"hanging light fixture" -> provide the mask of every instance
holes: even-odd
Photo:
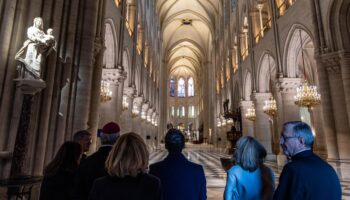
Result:
[[[102,79],[101,83],[100,94],[100,98],[101,102],[106,102],[111,100],[112,98],[112,90],[111,92],[109,88],[110,84],[106,81],[103,81]]]
[[[132,118],[134,118],[138,116],[139,115],[139,111],[138,106],[135,102],[132,109]]]
[[[129,104],[128,99],[126,95],[123,95],[123,97],[122,106],[123,110],[127,110],[129,106]]]
[[[246,119],[250,120],[251,121],[255,121],[256,117],[255,108],[254,109],[254,104],[249,108],[247,109],[247,113],[245,115]]]
[[[272,96],[268,99],[270,100],[265,100],[265,106],[264,104],[263,109],[264,113],[270,116],[275,116],[277,113],[277,107],[275,99]]]
[[[273,117],[274,116],[277,114],[277,107],[276,100],[272,97],[274,96],[272,96],[268,99],[270,100],[265,100],[265,106],[264,104],[263,109],[264,113],[268,115]],[[270,80],[269,79],[270,85],[270,89],[272,95],[272,93],[271,82],[272,76],[270,64],[270,55],[268,55],[269,68]]]
[[[217,127],[221,127],[222,125],[220,117],[218,117],[217,120]]]
[[[305,66],[304,61],[304,56],[302,46],[302,41],[301,30],[299,30],[300,40],[301,46],[301,50],[302,62],[304,73],[304,81],[302,85],[297,88],[297,94],[294,98],[295,100],[295,104],[301,107],[306,107],[310,108],[315,106],[320,105],[321,101],[321,95],[319,94],[316,86],[310,85],[309,84],[307,81]]]

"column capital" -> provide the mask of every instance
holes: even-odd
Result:
[[[319,56],[321,63],[323,63],[323,64],[326,69],[328,73],[340,73],[340,54],[337,52],[333,52],[329,53],[323,54]]]
[[[117,85],[126,79],[127,75],[127,74],[124,70],[120,69],[117,69],[114,68],[110,69],[103,69],[102,72],[102,80],[106,81],[110,83],[116,84]]]
[[[253,101],[242,101],[241,100],[240,105],[243,109],[245,109],[252,106],[253,105]]]
[[[300,78],[280,78],[275,82],[276,86],[280,92],[284,93],[295,92],[297,87],[302,83],[302,79]]]
[[[343,60],[350,60],[350,52],[348,51],[339,51],[339,57]]]
[[[266,100],[270,98],[272,96],[271,93],[253,93],[252,96],[254,100],[254,102]]]
[[[136,89],[132,87],[125,87],[123,91],[123,94],[127,96],[129,98],[134,98],[136,93]]]

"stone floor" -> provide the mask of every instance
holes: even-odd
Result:
[[[207,181],[207,192],[208,200],[219,200],[223,199],[223,195],[226,179],[226,172],[222,169],[220,161],[220,157],[231,157],[226,154],[220,149],[214,148],[210,146],[204,145],[196,145],[186,144],[186,147],[183,153],[191,161],[202,165],[204,168]],[[166,150],[163,149],[152,152],[150,156],[150,164],[159,161],[165,158],[167,154]],[[342,199],[346,200],[350,200],[350,180],[342,180],[341,183],[342,187],[343,195]],[[265,163],[275,171],[276,179],[276,186],[278,183],[279,175],[281,171],[274,162],[267,162]]]
[[[204,168],[207,181],[207,192],[208,200],[219,200],[223,199],[223,195],[225,184],[226,179],[226,175],[225,171],[221,168],[220,157],[231,157],[226,154],[220,149],[214,148],[210,146],[204,145],[196,145],[186,144],[186,147],[183,153],[190,160],[196,163],[201,164]],[[167,152],[164,147],[159,150],[155,150],[151,153],[150,158],[150,164],[161,160],[165,158],[167,154]],[[341,180],[343,195],[342,199],[346,200],[350,200],[350,179]],[[281,169],[278,169],[276,164],[272,162],[265,163],[272,168],[275,172],[276,176],[276,184],[278,184],[278,180]],[[5,192],[4,188],[0,188],[0,200],[6,199],[5,196]],[[34,197],[33,199],[38,199]]]

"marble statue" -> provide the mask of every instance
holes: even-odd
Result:
[[[27,70],[33,74],[36,78],[40,78],[40,74],[42,65],[45,57],[49,55],[51,51],[56,49],[56,41],[53,35],[53,29],[49,28],[46,34],[43,30],[43,21],[41,17],[36,17],[32,26],[27,29],[27,39],[24,43],[20,50],[16,53],[15,59],[20,61],[24,63]],[[22,56],[25,52],[25,57],[23,58]]]

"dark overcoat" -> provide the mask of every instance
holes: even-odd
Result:
[[[112,177],[108,176],[100,178],[95,181],[90,194],[89,200],[162,200],[161,188],[161,184],[159,179],[153,176],[146,174],[142,173],[135,177],[126,177],[122,178]]]
[[[74,199],[77,200],[87,200],[92,187],[94,181],[98,178],[108,175],[106,170],[105,167],[105,162],[107,158],[112,147],[113,146],[103,146],[99,148],[99,150],[90,156],[87,157],[80,165],[77,170],[76,175],[74,187]]]
[[[40,192],[40,200],[60,200],[64,199],[67,200],[71,200],[73,196],[73,192],[74,178],[75,173],[73,171],[69,171],[61,169],[55,175],[51,176],[45,176],[42,182]]]
[[[164,160],[154,164],[150,165],[150,174],[160,178],[163,190],[163,194],[164,200],[206,200],[206,181],[203,168],[202,166],[191,162],[186,159],[183,154],[179,153],[170,153]]]
[[[334,169],[326,162],[316,155],[310,150],[307,150],[297,154],[292,157],[292,161],[286,165],[283,169],[279,180],[279,184],[275,192],[274,196],[274,200],[341,200],[341,188],[339,180],[337,175]]]

